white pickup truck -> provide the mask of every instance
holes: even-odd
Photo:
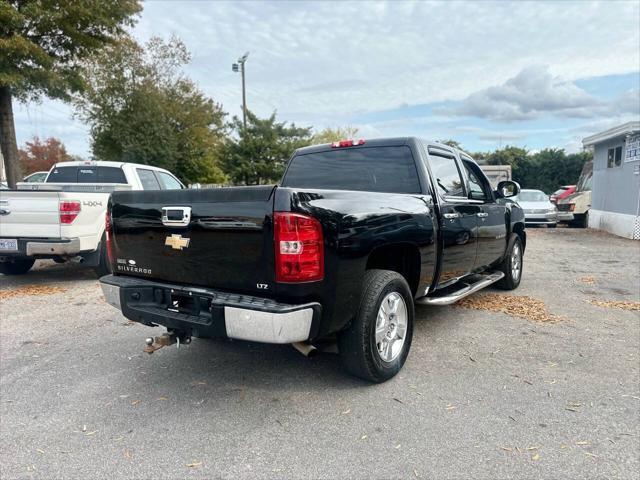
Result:
[[[52,167],[43,183],[19,183],[16,190],[0,190],[0,273],[11,275],[23,274],[29,271],[36,259],[48,258],[60,263],[68,261],[80,262],[95,268],[100,275],[109,273],[104,240],[106,210],[110,193],[115,190],[163,190],[184,188],[183,184],[167,170],[146,165],[117,162],[91,161],[60,162]]]

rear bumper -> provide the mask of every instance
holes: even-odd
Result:
[[[64,256],[76,255],[80,253],[80,238],[54,239],[32,238],[18,238],[18,250],[8,251],[0,251],[0,256],[18,256],[41,257]]]
[[[148,325],[162,325],[170,329],[182,330],[195,337],[225,337],[266,343],[283,344],[308,340],[314,331],[317,331],[322,309],[319,303],[310,303],[295,305],[280,303],[270,299],[230,293],[204,288],[165,284],[132,277],[108,275],[100,279],[105,298],[108,303],[122,311],[123,315],[131,320]]]

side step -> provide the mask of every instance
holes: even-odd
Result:
[[[484,275],[477,281],[473,283],[463,283],[463,285],[460,289],[442,296],[438,296],[430,297],[426,296],[415,300],[415,304],[428,305],[447,305],[452,304],[463,298],[476,292],[502,279],[504,276],[504,272],[494,272],[490,274]]]

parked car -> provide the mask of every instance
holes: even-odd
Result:
[[[38,171],[24,177],[23,182],[32,183],[39,183],[44,182],[49,172],[47,171]]]
[[[556,204],[558,201],[563,199],[570,195],[576,191],[576,185],[565,185],[567,186],[562,186],[552,194],[549,198],[552,203]]]
[[[591,190],[593,171],[593,161],[585,163],[577,184],[576,191],[563,199],[559,200],[557,206],[560,216],[560,221],[567,222],[574,227],[587,228],[589,221],[589,212],[591,205]]]
[[[0,273],[11,275],[23,274],[29,271],[37,258],[48,258],[59,262],[74,261],[95,267],[100,275],[108,274],[108,264],[105,257],[104,220],[109,195],[113,190],[170,189],[179,189],[183,186],[169,171],[151,166],[117,162],[72,161],[55,164],[48,173],[45,183],[20,182],[17,190],[0,191]]]
[[[354,140],[297,149],[289,163],[280,185],[152,192],[115,191],[110,199],[107,217],[107,241],[113,274],[101,278],[105,299],[131,320],[150,326],[165,325],[167,334],[146,340],[148,353],[174,342],[189,342],[192,337],[220,337],[279,344],[290,343],[303,352],[310,352],[315,341],[337,335],[340,356],[348,371],[371,382],[382,382],[396,375],[408,356],[413,334],[414,304],[447,305],[493,283],[504,289],[516,289],[520,283],[526,239],[523,210],[507,198],[518,193],[519,185],[506,180],[494,192],[482,170],[468,155],[450,147],[413,138]]]
[[[545,193],[539,190],[527,189],[522,189],[515,199],[524,211],[525,221],[527,225],[546,225],[551,228],[555,228],[557,224],[557,211],[556,207]]]

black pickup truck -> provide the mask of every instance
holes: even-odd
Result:
[[[336,338],[341,359],[349,372],[373,382],[383,382],[398,373],[407,358],[412,340],[415,304],[447,305],[493,283],[504,289],[516,289],[520,283],[526,239],[523,211],[510,197],[520,192],[516,182],[501,182],[495,192],[473,158],[452,147],[415,138],[368,139],[299,148],[294,154],[279,185],[174,191],[116,191],[111,196],[107,216],[107,244],[113,274],[100,278],[106,300],[131,320],[150,326],[164,325],[169,333],[148,341],[150,351],[176,341],[189,342],[192,337],[222,337],[279,344],[290,343],[305,352],[320,340]]]

